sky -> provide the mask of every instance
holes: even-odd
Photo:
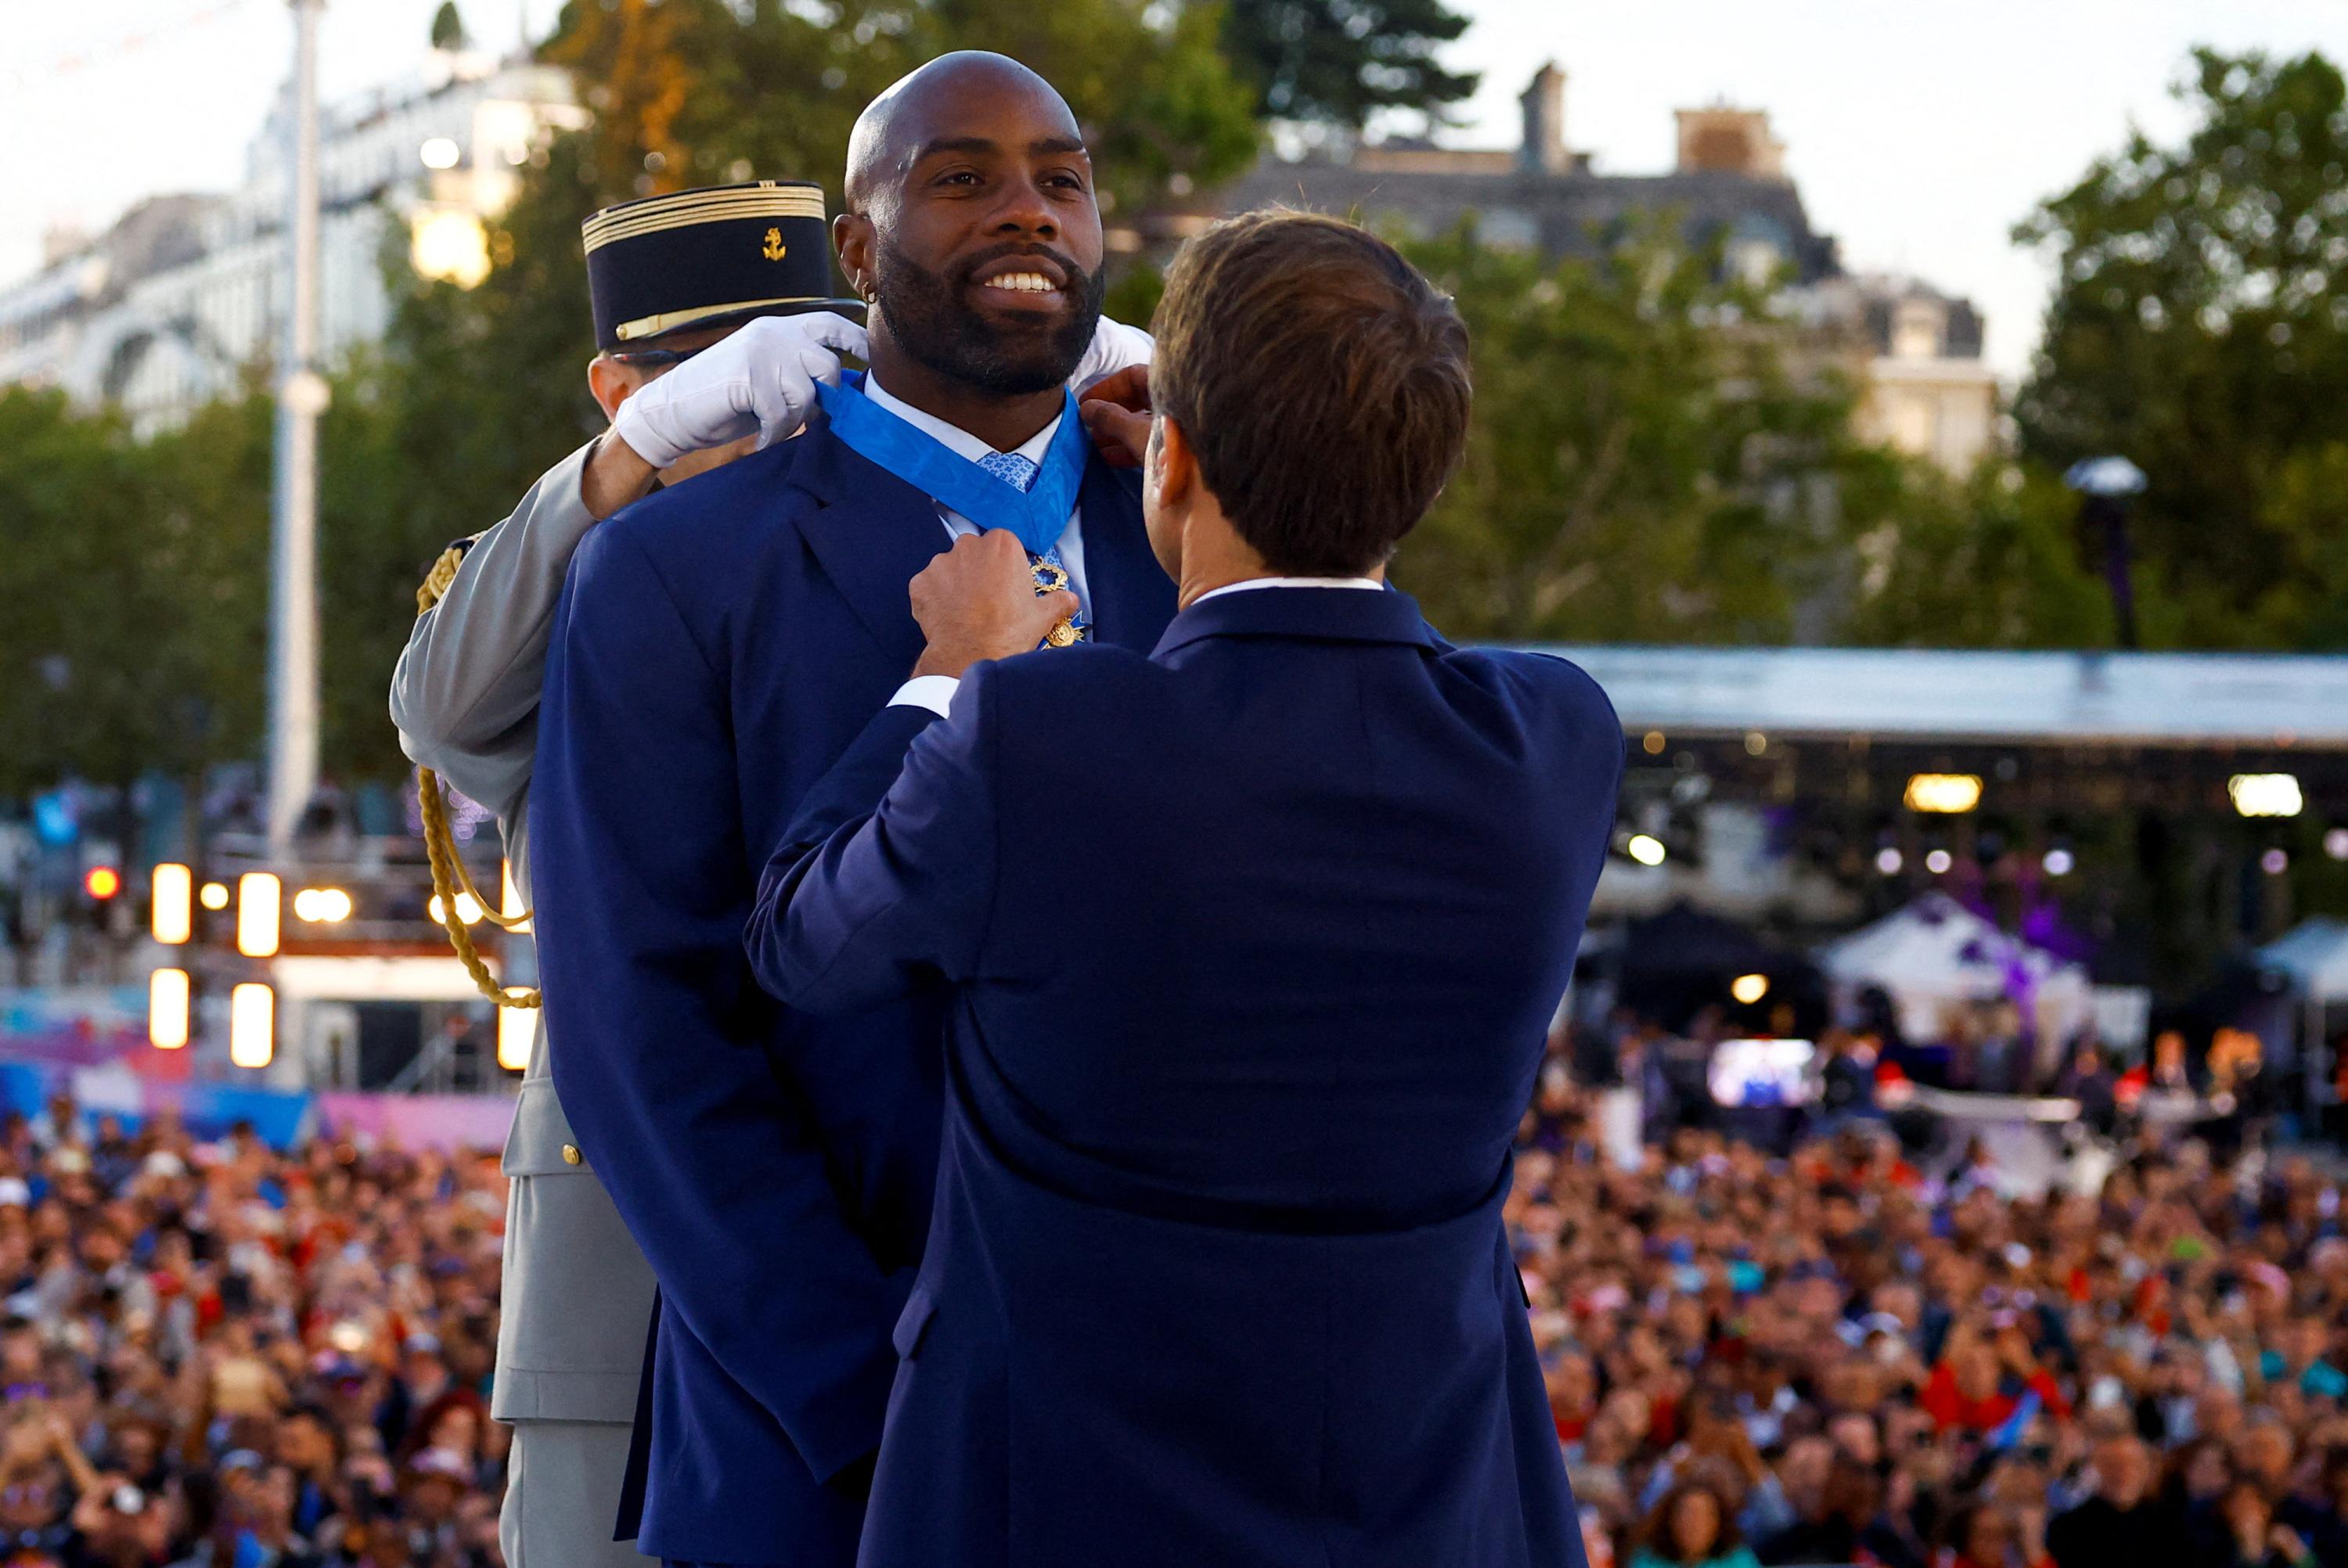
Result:
[[[1987,318],[1986,356],[2009,379],[2025,372],[2049,283],[2045,260],[2011,245],[2010,227],[2139,125],[2159,139],[2178,137],[2187,118],[2168,93],[2194,44],[2289,53],[2316,47],[2348,63],[2348,0],[1642,0],[1597,5],[1568,0],[1453,0],[1474,19],[1448,62],[1485,78],[1448,142],[1512,147],[1518,137],[1517,96],[1540,63],[1553,58],[1567,74],[1567,139],[1607,171],[1658,172],[1673,161],[1673,109],[1720,101],[1768,110],[1815,228],[1838,237],[1848,268],[1906,272],[1974,302]],[[144,194],[231,188],[287,69],[292,30],[284,0],[78,0],[71,6],[0,0],[10,36],[0,60],[0,145],[15,149],[0,212],[0,281],[31,270],[50,223],[99,228]],[[417,71],[438,0],[327,0],[322,36],[322,86],[329,99]],[[561,0],[459,0],[475,38],[499,46],[549,26]]]

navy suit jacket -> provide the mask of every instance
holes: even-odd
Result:
[[[906,677],[923,643],[909,608],[908,580],[950,542],[932,501],[835,440],[820,417],[805,435],[645,499],[595,528],[579,549],[553,623],[530,806],[537,925],[553,1074],[580,1144],[655,1271],[662,1293],[638,1421],[639,1477],[618,1524],[652,1555],[735,1563],[845,1564],[853,1560],[864,1499],[853,1481],[824,1485],[875,1450],[895,1358],[889,1344],[927,1232],[940,1132],[941,997],[907,992],[821,1021],[777,1004],[757,988],[740,943],[761,866],[803,797]],[[1135,480],[1094,460],[1078,497],[1097,635],[1147,650],[1172,615],[1173,589],[1147,548]]]
[[[1149,658],[1110,648],[1041,653],[974,668],[944,719],[905,706],[883,711],[809,800],[767,870],[747,940],[761,983],[797,1009],[847,1015],[950,986],[947,1131],[930,1248],[896,1337],[900,1366],[860,1562],[870,1568],[1106,1563],[1581,1568],[1579,1533],[1499,1209],[1551,1012],[1565,986],[1612,823],[1622,738],[1606,697],[1578,668],[1541,655],[1451,650],[1402,593],[1283,587],[1220,595],[1180,613]]]

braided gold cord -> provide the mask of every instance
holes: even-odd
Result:
[[[482,995],[500,1007],[525,1009],[541,1007],[541,994],[538,989],[501,985],[480,955],[457,905],[459,896],[469,896],[491,923],[509,932],[520,928],[531,918],[529,912],[510,917],[479,893],[459,855],[448,819],[440,779],[432,769],[417,767],[420,816],[434,890],[440,902],[442,926],[456,953]],[[417,593],[419,617],[436,605],[455,577],[469,540],[442,553]]]

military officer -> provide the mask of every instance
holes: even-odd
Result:
[[[419,619],[395,672],[389,707],[407,755],[497,814],[520,895],[528,901],[527,810],[550,621],[573,552],[601,520],[656,488],[703,474],[797,431],[814,406],[817,385],[839,381],[841,354],[866,355],[865,329],[835,312],[860,302],[831,298],[831,251],[818,186],[763,181],[646,198],[594,214],[583,231],[598,351],[586,368],[590,389],[613,426],[548,470],[508,518],[445,556],[439,599]],[[515,1428],[500,1536],[509,1568],[627,1568],[643,1561],[615,1531],[654,1296],[653,1276],[586,1157],[557,1097],[542,1027],[534,1041],[503,1161],[510,1184],[493,1415]],[[1148,358],[1148,334],[1104,320],[1074,378],[1081,384]]]

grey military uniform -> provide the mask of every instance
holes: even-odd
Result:
[[[543,1022],[539,1025],[502,1162],[510,1184],[492,1415],[516,1428],[500,1532],[508,1568],[640,1568],[644,1559],[613,1537],[654,1297],[653,1274],[592,1169],[583,1163],[552,1083]],[[389,705],[407,754],[498,815],[520,893],[528,902],[527,804],[549,629],[572,554],[594,522],[579,497],[589,445],[547,472],[510,516],[474,543],[438,605],[419,619],[396,671]]]

